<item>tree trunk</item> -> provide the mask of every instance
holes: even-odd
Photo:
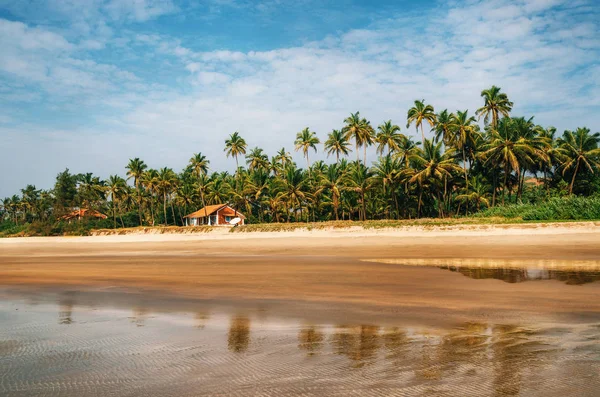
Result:
[[[578,173],[579,163],[580,163],[578,159],[576,166],[572,180],[569,187],[569,193],[571,196],[573,189],[574,183],[576,179],[577,171]]]
[[[113,214],[113,228],[116,229],[116,207],[114,197],[112,198]]]
[[[141,191],[139,185],[139,184],[136,180],[136,184],[138,195],[138,207],[139,223],[140,227],[142,224],[142,213],[141,206],[142,208]]]
[[[418,207],[417,218],[420,218],[421,211],[422,199],[423,190],[421,186],[419,189]]]
[[[338,210],[339,204],[339,199],[334,194],[333,201],[334,209],[336,220],[337,222],[339,219],[339,208]]]
[[[422,138],[422,142],[423,148],[425,143],[424,131],[423,124],[421,123]]]
[[[466,160],[466,155],[465,150],[463,145],[463,151],[462,149],[463,155],[463,164],[465,179],[466,188],[466,192],[467,196],[469,194],[468,175],[466,165],[467,167]],[[465,216],[469,215],[468,214],[468,200],[466,201],[465,210]]]
[[[363,145],[364,153],[364,164],[366,167],[366,158],[367,152],[366,154],[367,150],[367,144],[365,143],[364,147]]]
[[[174,210],[173,201],[171,198],[170,203],[172,211],[173,220],[175,225],[177,226],[177,224]]]
[[[495,168],[492,175],[493,186],[492,201],[492,207],[494,207],[495,206],[497,189],[497,174],[495,170]]]
[[[152,225],[153,227],[155,223],[154,216],[154,205],[153,200],[154,202],[154,197],[151,193],[150,195],[150,216],[152,219]]]
[[[164,192],[163,195],[163,204],[164,220],[164,224],[167,225],[168,225],[167,217],[166,204],[166,192]]]
[[[361,193],[362,199],[362,203],[363,221],[367,220],[366,219],[366,208],[365,195],[363,190]]]
[[[502,198],[502,203],[504,206],[505,202],[505,197],[507,186],[508,168],[508,162],[506,162],[504,169],[505,173],[504,178],[504,182]]]

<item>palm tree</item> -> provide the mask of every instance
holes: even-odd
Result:
[[[546,188],[547,196],[550,196],[550,183],[548,174],[552,172],[553,165],[561,162],[559,158],[560,154],[557,147],[557,143],[555,139],[556,131],[557,131],[555,127],[544,128],[540,126],[536,126],[538,137],[545,142],[542,149],[546,157],[545,161],[541,157],[539,166],[542,170],[544,177],[544,183]]]
[[[251,150],[249,154],[246,155],[246,162],[250,171],[253,171],[259,169],[269,169],[270,164],[268,158],[268,156],[264,153],[263,149],[256,147]]]
[[[421,129],[423,143],[425,140],[424,134],[423,121],[427,121],[432,128],[435,125],[436,117],[433,106],[429,105],[425,105],[425,100],[424,99],[420,101],[415,99],[414,106],[408,110],[407,117],[407,124],[406,126],[408,129],[413,122],[418,132],[419,126]]]
[[[451,148],[442,153],[442,142],[435,143],[431,140],[426,139],[423,144],[423,149],[414,153],[411,159],[415,164],[414,172],[410,180],[411,183],[418,182],[422,195],[422,190],[425,185],[429,185],[433,187],[437,181],[444,186],[444,197],[447,193],[446,188],[447,179],[452,177],[452,173],[461,170],[460,166],[456,163],[453,157],[455,151]],[[418,214],[420,217],[420,210],[423,198],[419,197],[418,210]],[[438,191],[438,201],[440,208],[440,213],[443,214],[441,208],[441,202]]]
[[[509,117],[510,111],[512,110],[513,102],[509,101],[508,96],[504,93],[501,92],[501,88],[494,85],[490,88],[482,91],[480,96],[484,98],[484,106],[480,108],[475,112],[480,118],[483,114],[485,123],[487,126],[491,115],[492,121],[492,128],[497,128],[498,124],[499,116]]]
[[[471,116],[470,118],[468,115],[468,109],[463,112],[458,110],[451,120],[451,131],[449,141],[456,149],[461,151],[462,155],[464,174],[465,184],[467,194],[469,187],[468,182],[468,177],[466,153],[466,147],[473,141],[477,126],[475,117]],[[468,212],[468,205],[467,207],[466,206]]]
[[[159,170],[158,175],[157,184],[158,190],[163,196],[163,212],[165,225],[168,225],[167,210],[166,211],[167,203],[167,197],[171,195],[176,189],[177,183],[177,176],[171,168],[164,167]]]
[[[390,194],[393,198],[397,214],[399,217],[399,205],[397,195],[395,194],[397,187],[401,180],[401,172],[403,168],[402,163],[396,158],[392,158],[389,154],[388,156],[381,158],[379,162],[375,163],[373,171],[374,171],[374,181],[380,183],[384,194]]]
[[[327,168],[326,172],[320,175],[319,181],[322,188],[329,190],[331,192],[332,200],[332,204],[334,211],[336,220],[339,220],[339,210],[341,194],[344,184],[345,172],[343,168],[337,163],[331,165]]]
[[[295,213],[298,208],[302,209],[302,201],[307,197],[306,184],[306,180],[303,175],[302,170],[298,169],[293,165],[289,165],[284,171],[281,179],[279,179],[280,189],[280,197],[287,202],[288,206],[287,213],[287,221],[290,222],[290,211]]]
[[[152,227],[155,223],[154,210],[154,196],[159,194],[159,187],[158,183],[159,175],[157,170],[153,169],[149,169],[142,175],[142,182],[146,189],[149,193],[151,215],[152,221]]]
[[[199,152],[194,154],[189,161],[189,167],[194,173],[196,177],[199,183],[204,175],[204,178],[208,173],[210,161],[203,155]],[[198,189],[203,207],[207,206],[206,205],[204,194],[204,189]]]
[[[328,134],[328,138],[324,144],[325,150],[328,156],[334,153],[336,154],[336,163],[339,163],[340,154],[348,155],[350,151],[350,144],[346,135],[342,131],[333,129],[331,133]]]
[[[484,161],[484,165],[490,162],[495,166],[502,166],[504,170],[504,180],[502,202],[504,204],[505,193],[507,186],[508,177],[510,172],[515,171],[520,178],[521,169],[523,164],[533,163],[536,156],[544,158],[545,154],[540,150],[534,147],[529,140],[524,137],[520,136],[514,120],[510,118],[504,118],[499,120],[497,129],[491,128],[489,141],[481,147],[483,151],[480,155]],[[496,187],[494,185],[494,196]]]
[[[286,151],[285,148],[281,148],[277,153],[275,157],[275,160],[279,163],[282,168],[285,168],[288,164],[292,162],[292,158],[289,152]]]
[[[356,113],[352,113],[349,117],[344,120],[345,125],[342,130],[348,140],[353,138],[355,142],[357,157],[357,161],[359,161],[359,153],[358,149],[362,146],[364,149],[364,161],[366,165],[366,152],[367,146],[373,144],[375,131],[368,121],[364,118],[361,119],[358,110]]]
[[[106,188],[107,193],[111,197],[112,207],[113,212],[114,228],[116,228],[116,209],[118,205],[118,201],[121,195],[126,188],[126,181],[121,177],[117,175],[111,175],[108,180]]]
[[[455,115],[452,113],[448,113],[447,109],[443,110],[443,111],[436,115],[436,123],[434,127],[436,133],[435,138],[436,142],[442,140],[446,146],[450,146],[452,138],[451,133],[452,126]]]
[[[367,217],[366,212],[366,194],[372,187],[372,171],[359,161],[357,161],[350,167],[349,171],[346,175],[346,182],[350,190],[356,192],[360,196],[361,209],[359,212],[359,216],[360,220],[365,221]]]
[[[589,128],[577,128],[575,132],[569,131],[564,132],[562,138],[558,138],[558,150],[563,160],[561,165],[564,175],[566,171],[572,171],[573,173],[569,187],[569,194],[572,194],[575,181],[579,170],[583,167],[593,174],[596,169],[600,168],[600,149],[598,146],[600,142],[600,133],[591,134]]]
[[[377,152],[382,156],[387,146],[388,155],[391,155],[392,152],[396,152],[400,147],[405,136],[400,133],[400,127],[392,123],[390,119],[378,126],[378,131],[375,140],[377,144]]]
[[[228,201],[228,197],[231,195],[232,187],[228,182],[225,177],[218,175],[213,175],[210,181],[207,185],[207,201],[211,204],[220,204]]]
[[[139,220],[140,226],[142,223],[141,194],[140,190],[141,188],[141,180],[144,173],[147,168],[147,166],[144,161],[137,158],[131,159],[126,167],[127,171],[128,180],[132,178],[134,179],[134,185],[138,193],[138,210]]]
[[[311,132],[308,127],[299,132],[296,136],[295,145],[295,150],[298,151],[302,149],[303,153],[306,158],[307,162],[307,170],[311,171],[310,170],[309,154],[308,153],[311,147],[316,153],[317,149],[316,145],[320,143],[320,141],[316,136],[315,132]]]
[[[244,139],[240,136],[237,131],[230,135],[230,136],[225,142],[225,151],[227,157],[231,156],[235,158],[236,164],[236,171],[239,167],[238,160],[238,156],[246,154],[247,145]]]
[[[464,203],[468,207],[469,203],[475,203],[476,210],[479,211],[482,204],[489,208],[490,203],[489,198],[490,195],[488,187],[482,182],[481,178],[471,178],[471,190],[465,190],[465,192],[455,197],[459,202]]]

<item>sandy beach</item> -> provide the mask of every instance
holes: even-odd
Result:
[[[265,395],[375,396],[380,395],[595,396],[600,388],[598,368],[600,325],[600,226],[593,223],[566,224],[428,227],[375,230],[357,229],[256,233],[230,233],[226,228],[203,234],[162,234],[154,233],[76,237],[1,239],[0,248],[0,365],[8,369],[0,383],[0,394],[15,396],[47,395],[48,390],[58,390],[65,396],[94,395],[194,396]]]
[[[200,299],[236,300],[262,300],[332,305],[359,313],[372,312],[379,316],[401,311],[405,319],[430,317],[429,312],[441,313],[450,322],[461,321],[470,316],[497,316],[502,319],[531,315],[584,316],[588,313],[600,313],[600,283],[586,283],[575,288],[559,282],[509,284],[493,279],[484,279],[476,283],[458,272],[440,271],[439,266],[534,268],[547,266],[560,271],[589,269],[596,272],[600,266],[600,227],[592,223],[562,224],[443,227],[426,229],[417,227],[398,230],[324,230],[266,233],[228,233],[226,229],[208,234],[141,234],[137,235],[45,238],[21,238],[0,240],[0,278],[2,285],[37,286],[60,288],[129,288]]]

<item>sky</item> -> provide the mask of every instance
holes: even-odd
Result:
[[[0,0],[0,197],[16,194],[29,183],[45,189],[52,188],[56,175],[68,167],[72,173],[92,172],[105,179],[112,174],[124,175],[129,158],[140,157],[152,168],[168,166],[179,172],[194,153],[201,152],[210,159],[211,170],[233,170],[236,163],[223,152],[226,137],[238,130],[250,147],[260,146],[271,156],[283,146],[303,165],[301,153],[292,151],[295,134],[308,126],[323,141],[332,129],[340,129],[349,113],[358,111],[375,126],[389,119],[401,126],[403,133],[420,137],[412,126],[406,129],[406,114],[415,99],[424,99],[438,110],[475,110],[482,105],[481,90],[497,84],[514,103],[513,115],[530,117],[543,126],[555,126],[560,131],[585,126],[600,132],[600,8],[596,0],[475,0],[460,1],[258,0]],[[326,159],[321,145],[312,159]]]

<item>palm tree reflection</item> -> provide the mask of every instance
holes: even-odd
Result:
[[[373,361],[380,345],[379,326],[363,325],[358,327],[354,327],[342,326],[338,327],[332,337],[332,343],[337,354],[344,355],[354,361],[354,367],[361,367]]]
[[[228,336],[228,346],[229,350],[236,353],[240,353],[244,352],[248,349],[250,340],[250,319],[245,316],[238,315],[231,318],[229,331]]]
[[[58,315],[59,319],[58,322],[59,324],[68,325],[73,323],[72,314],[73,309],[75,305],[75,292],[71,291],[65,293],[59,302],[59,306],[60,306]]]
[[[314,355],[317,351],[321,349],[323,345],[324,334],[315,327],[311,326],[300,330],[298,336],[299,348],[306,351],[308,356]]]

